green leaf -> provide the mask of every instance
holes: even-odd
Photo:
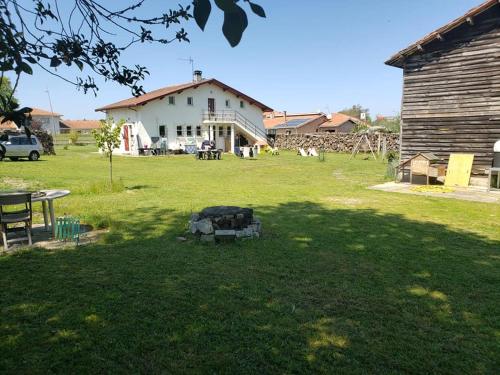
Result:
[[[234,5],[234,7],[229,10],[224,12],[223,33],[230,44],[233,47],[237,46],[240,42],[243,34],[248,25],[248,21],[247,16],[245,12],[240,6]]]
[[[193,15],[197,24],[200,28],[202,30],[204,30],[210,15],[211,11],[211,5],[210,0],[194,0],[193,3],[194,6]]]
[[[266,18],[266,15],[264,10],[260,5],[250,2],[249,3],[251,8],[254,13],[259,16],[263,18]]]
[[[235,0],[215,0],[215,2],[218,7],[225,12],[232,10],[236,7],[236,3]]]
[[[50,67],[56,67],[60,65],[61,64],[61,60],[58,58],[56,57],[58,56],[54,56],[51,58]]]
[[[75,60],[74,62],[76,66],[77,65],[81,72],[83,69],[83,62],[79,60]]]
[[[31,75],[33,74],[33,71],[30,65],[24,62],[21,62],[19,65],[19,66],[24,73]]]

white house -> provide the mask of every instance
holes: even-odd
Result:
[[[44,130],[53,135],[60,134],[60,127],[59,122],[62,115],[61,114],[33,107],[30,113],[31,117],[31,127],[38,127]]]
[[[158,89],[139,96],[124,100],[96,109],[105,112],[107,117],[112,117],[116,122],[124,118],[125,122],[122,131],[122,140],[119,152],[125,154],[138,154],[140,148],[163,145],[172,150],[184,150],[189,151],[199,147],[204,140],[214,141],[217,148],[227,152],[234,152],[235,147],[240,146],[267,143],[267,137],[263,122],[263,113],[272,109],[247,95],[215,79],[202,79],[202,71],[195,71],[193,82]]]

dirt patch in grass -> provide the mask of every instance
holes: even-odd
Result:
[[[36,181],[28,181],[21,178],[9,177],[3,177],[0,181],[0,189],[9,190],[36,190],[40,188],[41,184]]]

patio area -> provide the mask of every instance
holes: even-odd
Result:
[[[486,188],[479,187],[457,188],[459,187],[448,188],[432,185],[433,189],[428,187],[428,191],[420,185],[415,185],[408,183],[387,182],[385,183],[372,186],[368,189],[387,192],[408,194],[444,198],[486,203],[493,203],[500,204],[500,190],[491,190],[488,192]]]

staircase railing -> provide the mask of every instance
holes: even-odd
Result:
[[[224,123],[230,122],[231,123],[235,123],[239,126],[244,129],[249,133],[253,135],[256,139],[259,137],[268,140],[268,136],[266,132],[257,126],[237,111],[232,111],[226,110],[224,111],[214,111],[216,112],[204,111],[203,114],[203,121],[219,122]]]

